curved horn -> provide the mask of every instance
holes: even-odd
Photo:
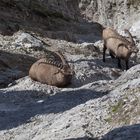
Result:
[[[59,52],[61,51],[56,51],[58,52],[54,52],[61,58],[63,65],[68,65],[68,64],[65,58],[62,54],[62,53]]]
[[[63,67],[59,69],[64,70],[62,71],[60,72],[63,73],[65,75],[74,75],[74,69],[71,69],[66,59],[63,54],[59,51],[56,51],[58,52],[54,52],[61,58],[63,65]]]
[[[135,45],[135,43],[131,34],[129,31],[130,30],[125,29],[125,31],[124,29],[125,33],[127,33],[129,37],[130,41],[132,45]]]

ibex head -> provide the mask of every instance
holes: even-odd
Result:
[[[70,66],[68,65],[64,65],[60,70],[61,73],[65,75],[71,75],[71,76],[75,74],[74,69],[75,68],[70,68]]]
[[[127,33],[129,37],[130,45],[128,45],[128,50],[129,48],[130,52],[134,53],[138,53],[139,50],[136,46],[135,41],[134,41],[132,36],[128,29],[124,29],[125,33]]]
[[[132,45],[129,45],[127,46],[131,53],[138,53],[139,51],[139,49],[137,47]]]

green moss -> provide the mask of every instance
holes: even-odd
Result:
[[[118,103],[117,103],[109,108],[110,116],[106,119],[105,120],[109,123],[126,124],[130,124],[131,121],[133,117],[139,116],[140,115],[140,111],[137,110],[137,109],[139,105],[139,101],[138,97],[134,94],[132,94],[136,92],[131,93],[133,92],[130,91],[128,90],[124,92],[126,93],[123,98],[124,99],[119,100]],[[128,98],[128,94],[132,96],[134,96],[132,97],[136,100],[131,100]],[[139,88],[136,88],[135,91],[139,91]]]
[[[112,117],[109,117],[105,119],[106,122],[111,123],[112,121]]]
[[[123,106],[123,104],[124,104],[122,100],[120,100],[117,105],[115,105],[111,107],[111,111],[114,113],[118,112]]]

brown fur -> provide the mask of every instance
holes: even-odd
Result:
[[[63,87],[68,85],[69,84],[70,84],[73,74],[73,71],[68,64],[64,58],[63,55],[58,52],[54,52],[59,55],[60,58],[61,56],[62,64],[58,65],[60,64],[50,61],[47,62],[46,58],[43,58],[34,63],[31,67],[29,71],[29,75],[32,79],[40,82],[46,84],[59,87]]]
[[[118,58],[118,67],[120,67],[121,69],[120,59],[125,60],[126,64],[126,69],[128,69],[128,62],[129,58],[133,52],[136,53],[138,52],[138,49],[136,47],[133,39],[132,36],[128,30],[125,30],[126,34],[127,32],[129,36],[129,40],[126,39],[126,37],[124,37],[118,33],[117,32],[117,31],[110,28],[105,28],[103,31],[104,48],[103,49],[103,60],[105,63],[105,53],[106,49],[108,49],[112,57],[113,56],[117,58]]]
[[[108,39],[109,37],[113,37],[120,36],[118,32],[113,29],[108,27],[109,28],[105,28],[103,31],[102,36],[104,40]]]

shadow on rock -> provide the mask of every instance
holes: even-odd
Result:
[[[111,56],[107,55],[106,60],[106,62],[103,62],[102,58],[88,59],[80,59],[76,61],[71,61],[71,63],[76,63],[87,62],[91,63],[91,68],[93,64],[94,67],[95,65],[101,67],[117,68],[119,69],[117,65],[118,62],[116,58],[113,59],[109,57]],[[130,59],[132,60],[129,60],[129,68],[130,68],[138,64],[134,59]],[[125,63],[123,60],[121,61],[122,65],[123,68],[121,69],[125,70]]]
[[[30,56],[21,54],[10,53],[5,51],[0,50],[0,88],[2,88],[6,87],[9,83],[13,82],[13,81],[25,76],[29,74],[28,73],[30,67],[36,60],[37,59]]]
[[[91,138],[87,136],[83,137],[76,138],[64,139],[66,140],[99,140],[96,138]]]
[[[82,42],[86,41],[91,42],[99,40],[101,37],[102,30],[102,26],[100,24],[96,23],[90,23],[86,20],[85,20],[81,14],[79,7],[79,3],[80,2],[71,0],[69,1],[64,1],[58,4],[54,1],[55,2],[49,1],[30,1],[26,0],[21,2],[19,0],[18,2],[14,1],[7,1],[3,0],[1,1],[0,10],[0,34],[7,35],[13,35],[16,31],[21,30],[27,31],[30,32],[34,32],[43,36],[44,37],[48,37],[54,39],[58,39],[65,40],[73,42],[82,41]]]
[[[92,99],[98,98],[104,95],[105,95],[105,93],[97,92],[92,90],[86,89],[79,89],[81,90],[73,91],[63,91],[51,96],[49,96],[45,93],[38,91],[13,91],[3,92],[1,89],[0,98],[0,130],[12,129],[13,128],[23,124],[31,122],[30,118],[36,115],[55,113],[59,113],[64,112],[71,109]]]
[[[115,68],[117,65],[117,60],[115,63],[115,59],[113,60],[110,58],[106,58],[106,62],[104,63],[101,58],[97,58],[93,59],[80,59],[76,61],[70,63],[75,63],[88,62],[91,66],[92,69],[92,66],[96,66],[103,67]]]
[[[103,137],[101,140],[139,140],[140,138],[140,124],[134,124],[134,125],[119,127],[121,128],[117,128],[111,131],[104,136]]]

